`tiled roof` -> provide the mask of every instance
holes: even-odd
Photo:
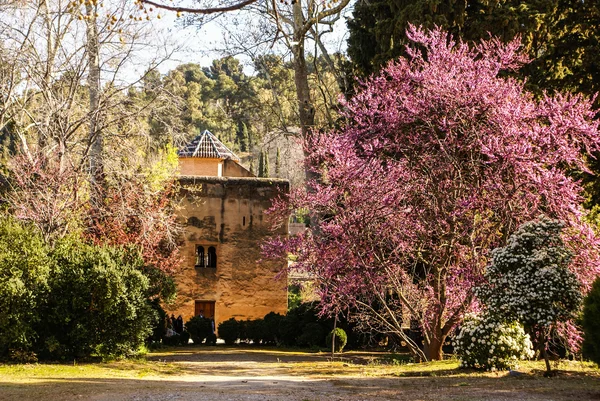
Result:
[[[227,159],[232,159],[238,162],[241,160],[214,135],[210,131],[206,130],[204,132],[196,137],[187,145],[182,149],[177,152],[180,157],[216,158]]]

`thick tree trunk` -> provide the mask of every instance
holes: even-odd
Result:
[[[103,137],[98,122],[99,114],[100,78],[99,55],[99,47],[98,32],[95,14],[95,6],[89,3],[86,6],[86,12],[88,17],[86,34],[87,38],[88,66],[89,111],[90,115],[89,137],[89,169],[90,179],[93,187],[97,187],[102,182],[103,172],[102,154],[103,146]]]
[[[430,337],[429,341],[424,341],[424,352],[426,356],[427,360],[443,360],[443,354],[442,347],[444,343],[446,336],[442,335],[440,329],[440,332],[435,334]]]

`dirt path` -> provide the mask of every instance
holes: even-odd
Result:
[[[332,362],[327,354],[312,354],[266,350],[217,347],[213,348],[188,348],[166,353],[153,354],[142,364],[127,362],[100,365],[106,372],[83,373],[77,377],[64,377],[59,374],[8,379],[0,376],[0,400],[32,401],[49,400],[136,401],[208,400],[212,401],[239,400],[257,401],[282,400],[290,401],[429,400],[452,400],[456,401],[481,400],[510,401],[517,400],[600,400],[600,381],[597,375],[572,374],[549,380],[532,374],[517,378],[504,374],[490,375],[471,375],[453,370],[439,371],[433,375],[421,377],[400,377],[382,376],[382,370],[376,365],[383,355],[371,353],[354,353],[346,355],[346,360]]]

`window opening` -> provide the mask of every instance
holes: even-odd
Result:
[[[208,250],[207,267],[216,268],[217,266],[217,261],[216,248],[212,246],[208,248]]]
[[[205,251],[203,246],[197,246],[196,253],[196,267],[204,267],[205,265]]]
[[[244,215],[243,220],[243,226],[247,225],[246,224],[246,218]]]

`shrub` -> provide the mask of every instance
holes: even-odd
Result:
[[[23,355],[28,355],[36,338],[34,326],[41,318],[39,311],[40,302],[45,299],[48,289],[47,281],[49,277],[51,262],[47,255],[47,249],[42,238],[33,228],[19,223],[9,218],[0,218],[0,334],[0,357],[7,357],[12,355],[16,360],[24,360]]]
[[[213,334],[212,321],[211,319],[198,316],[195,316],[189,320],[185,325],[186,329],[191,337],[194,344],[201,344],[204,340],[209,338]]]
[[[343,329],[338,327],[333,330],[327,335],[326,340],[326,346],[330,348],[334,334],[335,332],[335,352],[342,352],[347,343],[347,334]]]
[[[240,324],[235,318],[232,318],[220,323],[218,327],[219,338],[223,339],[227,345],[233,345],[237,340],[240,336]]]
[[[206,340],[206,344],[209,345],[216,345],[217,339],[217,338],[216,334],[212,333],[211,333],[207,336]]]
[[[297,342],[298,346],[319,347],[324,346],[325,335],[325,331],[322,326],[318,323],[310,323],[303,327],[302,334],[298,337]]]
[[[247,339],[252,340],[253,343],[257,345],[261,343],[261,342],[265,336],[265,325],[263,319],[255,319],[246,321],[246,333]]]
[[[584,332],[583,353],[585,357],[600,365],[600,278],[595,280],[590,291],[584,301],[582,323],[582,327]]]
[[[508,323],[499,323],[495,321],[489,315],[467,316],[453,344],[456,352],[460,359],[460,366],[486,370],[516,368],[519,361],[533,357],[533,350],[529,335],[525,334],[523,327],[518,322]]]
[[[269,312],[263,319],[263,327],[264,331],[262,341],[263,339],[263,344],[276,344],[279,340],[278,341],[279,333],[279,326],[283,320],[283,316],[279,314],[274,312]]]
[[[122,356],[138,349],[150,334],[157,317],[153,309],[147,301],[148,280],[140,271],[144,261],[136,250],[83,244],[76,238],[66,238],[59,241],[51,252],[51,257],[56,261],[49,280],[50,290],[47,303],[39,313],[45,318],[38,327],[39,349],[44,355],[54,358],[68,358],[85,357],[94,354],[105,356]]]
[[[187,331],[183,331],[180,335],[180,344],[182,345],[186,345],[188,344],[190,339],[190,335]]]
[[[506,246],[492,250],[491,263],[487,266],[485,276],[487,283],[477,289],[477,295],[487,308],[502,320],[520,322],[528,327],[533,327],[541,332],[541,328],[574,318],[581,305],[582,297],[579,280],[575,274],[569,270],[573,254],[564,244],[561,235],[564,224],[560,221],[542,218],[523,224],[509,239]]]
[[[291,311],[288,315],[284,316],[280,323],[278,330],[278,339],[281,344],[288,346],[292,346],[296,345],[297,338],[302,331],[302,327],[300,319],[297,314],[296,314]]]
[[[156,316],[156,319],[152,328],[152,333],[147,340],[148,344],[155,343],[160,343],[163,338],[165,337],[168,325],[167,321],[168,317],[167,313],[163,309],[160,304],[160,299],[157,298],[149,302],[149,306],[153,309]]]

